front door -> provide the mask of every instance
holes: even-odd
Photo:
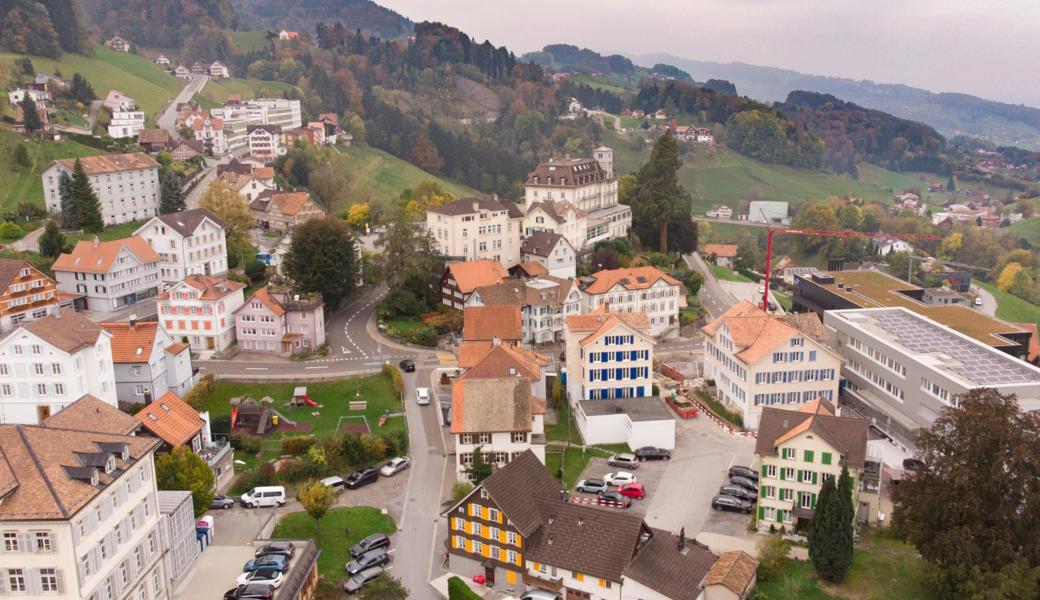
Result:
[[[41,423],[51,416],[51,407],[48,405],[37,405],[38,421]]]
[[[493,587],[495,583],[495,569],[493,565],[485,565],[485,577],[486,581],[485,585],[488,587]]]
[[[208,337],[206,339],[207,347],[210,351],[215,349],[215,341],[213,337]]]

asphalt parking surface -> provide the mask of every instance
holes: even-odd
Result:
[[[641,516],[645,516],[661,479],[665,472],[668,461],[645,461],[639,463],[639,467],[631,471],[635,476],[637,482],[643,483],[646,497],[639,500],[633,500],[628,512]],[[577,480],[595,478],[602,479],[605,475],[612,472],[630,470],[625,468],[609,466],[605,458],[593,457]],[[574,492],[574,496],[586,498],[595,498],[595,495],[578,492]],[[610,507],[602,507],[606,510],[618,510]]]

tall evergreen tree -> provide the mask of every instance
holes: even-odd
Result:
[[[73,205],[79,227],[88,233],[99,233],[104,229],[104,223],[99,200],[91,185],[88,177],[79,159],[77,159],[74,165],[72,178],[73,182],[72,191]]]
[[[61,232],[57,222],[52,220],[47,222],[43,233],[38,240],[40,255],[50,258],[56,258],[64,251],[66,243],[65,237]]]
[[[66,171],[62,171],[59,177],[58,187],[60,200],[61,224],[62,228],[72,230],[79,228],[79,220],[75,204],[74,191],[74,183],[72,178]]]
[[[92,86],[87,79],[77,72],[73,74],[69,88],[68,95],[73,99],[85,105],[89,103],[97,98],[96,94]]]
[[[167,167],[162,167],[160,171],[160,214],[167,214],[184,210],[186,206],[179,179],[175,172]]]
[[[85,54],[91,53],[92,49],[86,30],[82,25],[83,16],[78,9],[74,0],[42,0],[50,16],[50,20],[57,35],[59,43],[63,51]]]
[[[26,93],[19,105],[21,109],[24,127],[27,132],[35,132],[41,130],[43,125],[39,115],[37,105],[30,94]]]
[[[284,262],[285,273],[295,284],[300,291],[321,293],[326,304],[331,309],[335,309],[346,296],[355,288],[358,270],[358,257],[352,232],[345,221],[335,218],[309,221],[297,228]]]
[[[851,564],[853,547],[852,516],[841,496],[848,489],[848,507],[851,507],[851,481],[836,486],[834,478],[830,477],[824,481],[818,496],[814,514],[809,527],[809,556],[818,576],[827,581],[838,582],[843,580]],[[847,477],[847,471],[842,472]]]
[[[643,165],[637,176],[638,186],[632,199],[633,222],[635,231],[643,240],[656,239],[659,251],[668,252],[668,241],[669,225],[680,220],[689,220],[692,199],[677,179],[677,173],[682,164],[679,158],[677,144],[673,135],[669,132],[659,138],[655,143],[649,161]]]

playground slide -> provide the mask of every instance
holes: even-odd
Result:
[[[313,407],[317,407],[318,406],[316,402],[312,400],[309,396],[304,396],[304,401],[309,405]]]

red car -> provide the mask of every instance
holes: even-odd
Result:
[[[630,498],[641,499],[646,496],[643,483],[633,482],[634,483],[623,484],[617,491],[622,495]]]

